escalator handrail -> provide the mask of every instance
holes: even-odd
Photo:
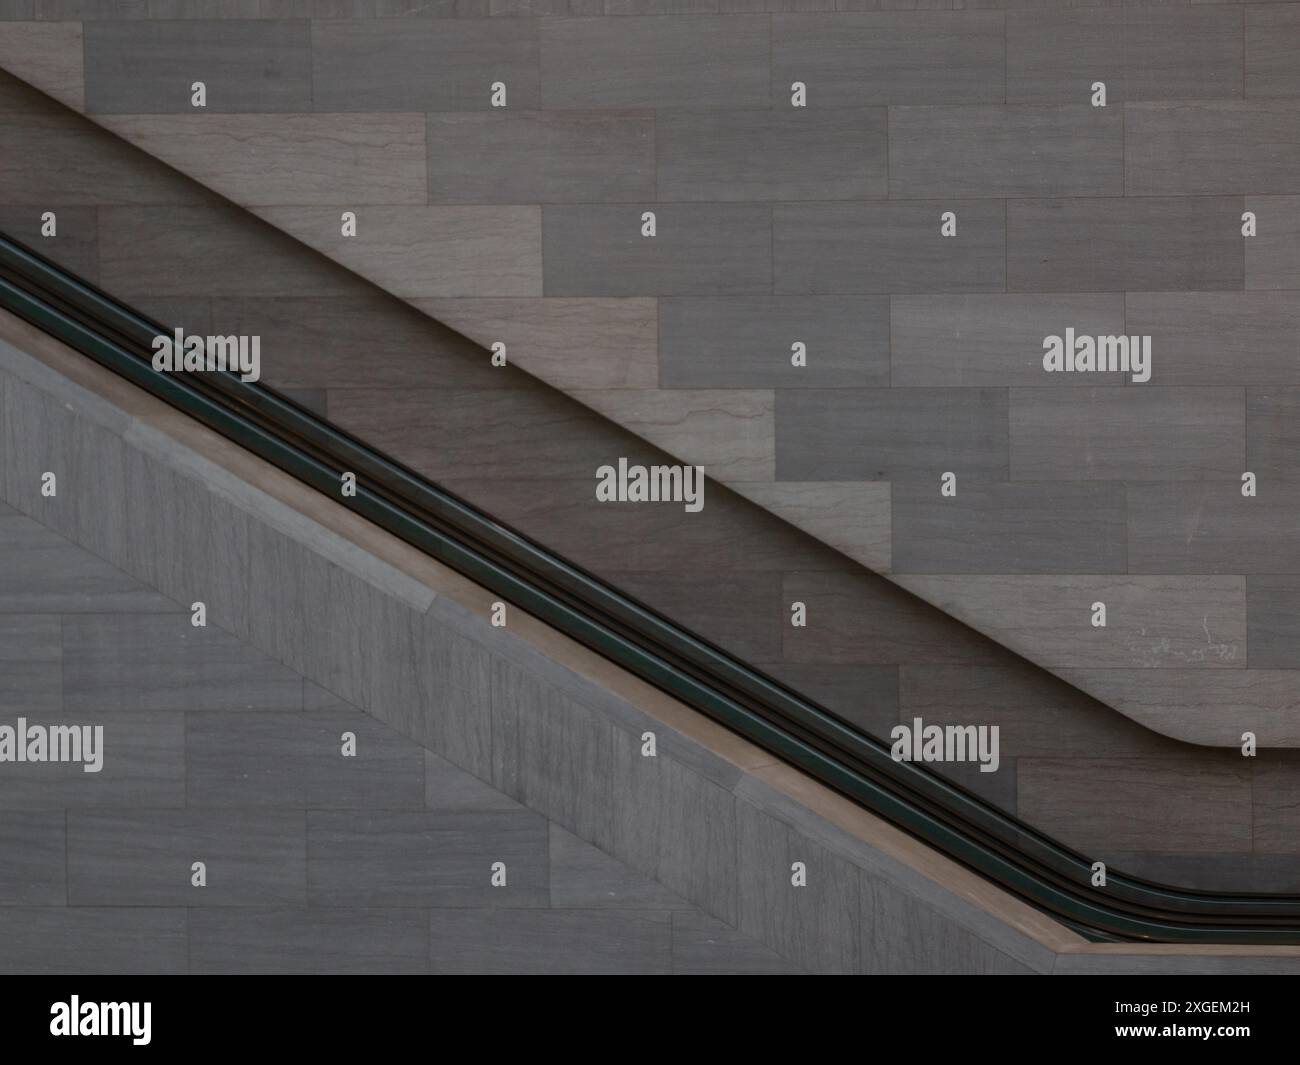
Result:
[[[0,232],[0,305],[415,546],[780,757],[1092,939],[1212,943],[1300,943],[1300,898],[1285,895],[1191,891],[1110,872],[1105,890],[1093,889],[1091,860],[917,764],[893,760],[886,743],[850,727],[826,709],[673,622],[271,389],[225,373],[169,374],[151,368],[152,338],[171,332]],[[356,495],[345,497],[338,491],[343,470],[356,474]]]

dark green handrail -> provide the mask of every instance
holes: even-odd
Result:
[[[151,369],[152,339],[169,331],[51,263],[22,244],[0,234],[0,305],[499,595],[796,766],[1082,933],[1096,939],[1212,943],[1300,943],[1300,897],[1188,891],[1110,872],[1106,889],[1092,889],[1090,860],[917,764],[893,761],[887,745],[850,727],[819,705],[726,653],[263,385],[241,382],[234,374],[165,374]],[[356,496],[343,497],[339,491],[343,471],[357,475]]]

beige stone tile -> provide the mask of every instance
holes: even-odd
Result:
[[[0,22],[0,67],[72,108],[79,110],[84,109],[84,78],[82,36],[82,23],[73,21],[52,21],[48,22]]]
[[[357,210],[359,204],[425,204],[427,200],[424,115],[402,114],[297,114],[99,115],[96,120],[109,130],[244,206],[276,205],[341,204],[341,209]],[[336,235],[342,229],[338,211],[330,218]]]
[[[1208,669],[1246,667],[1245,579],[1239,576],[1011,575],[986,576],[899,575],[897,583],[1035,662],[1046,667],[1163,667]],[[1107,626],[1099,628],[1091,625],[1092,607],[1097,601],[1106,604]]]
[[[338,202],[332,207],[285,206],[254,208],[256,214],[376,284],[403,298],[488,296],[525,297],[542,295],[541,248],[541,208],[526,206],[489,207],[365,206]],[[344,209],[357,213],[357,236],[342,238],[339,220]]]
[[[885,482],[737,482],[728,485],[748,499],[871,569],[887,573],[891,564],[891,486]]]
[[[774,477],[774,394],[767,390],[627,390],[572,390],[573,397],[623,427],[688,463],[703,465],[706,476],[720,480],[771,481]]]
[[[516,299],[467,298],[411,301],[419,309],[486,347],[498,341],[507,344],[507,361],[560,389],[585,389],[654,388],[658,381],[657,300],[641,298],[556,298]]]

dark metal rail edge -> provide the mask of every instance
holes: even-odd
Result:
[[[1091,887],[1091,860],[918,765],[893,761],[887,744],[851,728],[824,708],[684,629],[263,385],[240,382],[234,374],[159,374],[151,365],[153,337],[172,332],[0,233],[0,305],[47,333],[573,638],[809,774],[1091,939],[1117,941],[1262,944],[1300,943],[1300,897],[1191,891],[1110,872],[1105,890]],[[338,490],[344,470],[356,474],[357,495],[344,498]]]

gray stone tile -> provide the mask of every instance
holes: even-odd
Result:
[[[147,0],[148,16],[153,19],[253,18],[266,17],[275,17],[275,13],[266,10],[267,5],[260,0]]]
[[[599,18],[545,20],[540,23],[542,100],[548,110],[593,107],[763,107],[768,101],[769,73],[769,21],[761,16],[689,18],[645,18],[635,22]]]
[[[1254,765],[1252,788],[1253,831],[1252,838],[1256,851],[1272,854],[1283,853],[1293,855],[1300,853],[1300,761],[1293,750]]]
[[[518,704],[517,795],[520,802],[599,846],[608,846],[611,836],[611,791],[615,783],[611,774],[614,731],[608,722],[558,689],[539,685],[529,690],[530,700]]]
[[[186,485],[173,469],[96,426],[74,419],[65,434],[71,453],[61,461],[76,470],[77,490],[68,501],[74,505],[67,515],[57,515],[58,527],[76,543],[86,545],[173,601],[177,609],[187,610],[194,600],[183,598],[189,590],[182,569],[186,538],[181,526],[190,518],[190,508],[180,501]],[[130,505],[115,504],[114,500],[130,501]]]
[[[62,555],[72,569],[86,577],[99,570],[106,583],[112,574],[117,588],[136,587],[149,592],[159,610],[158,597],[91,555],[105,556],[126,519],[128,495],[121,492],[125,448],[114,432],[76,414],[85,396],[61,404],[52,394],[12,378],[5,388],[4,440],[7,457],[7,495],[17,508],[33,516],[35,522],[9,518],[0,539],[6,554],[15,553],[31,563],[31,573],[49,576],[49,591],[57,595],[65,590],[61,575],[44,571]],[[122,431],[126,417],[116,408],[90,399],[87,410],[113,430]],[[63,608],[71,610],[90,610],[95,591],[110,591],[114,586],[94,580],[84,589],[91,594],[80,604]],[[41,491],[47,473],[57,477],[57,494],[46,498]],[[53,602],[39,609],[56,611],[61,608]],[[127,568],[132,578],[141,575]]]
[[[1125,107],[1125,191],[1130,195],[1195,195],[1243,192],[1254,194],[1291,193],[1298,190],[1296,173],[1300,166],[1300,101],[1251,100],[1242,102],[1212,102],[1192,104],[1130,104]]]
[[[427,127],[429,200],[434,203],[533,203],[629,201],[655,198],[656,116],[648,112],[563,111],[559,112],[523,111],[512,113],[486,113],[429,114]]]
[[[261,521],[249,520],[246,527],[246,560],[247,583],[246,629],[238,633],[259,648],[264,648],[271,658],[292,668],[305,666],[307,632],[302,624],[284,623],[279,619],[306,618],[306,586],[309,581],[322,582],[328,563],[284,534]],[[291,704],[276,709],[295,709]]]
[[[101,768],[89,774],[81,762],[8,764],[0,775],[0,809],[49,809],[55,807],[179,807],[184,805],[186,776],[184,722],[179,714],[123,712],[111,715],[26,712],[27,725],[102,727]]]
[[[1160,849],[1192,853],[1203,852],[1248,851],[1251,827],[1251,773],[1238,752],[1228,751],[1212,760],[1203,756],[1154,759],[1117,758],[1019,759],[1019,800],[1021,816],[1035,827],[1084,852],[1089,859],[1107,861],[1110,852]]]
[[[1245,8],[1245,95],[1252,98],[1265,97],[1300,97],[1300,59],[1289,45],[1300,31],[1300,12],[1283,5],[1253,5]]]
[[[43,20],[97,19],[110,20],[114,19],[131,20],[143,19],[148,13],[148,0],[36,0],[36,19]]]
[[[110,291],[150,292],[156,297],[217,297],[344,296],[354,294],[356,282],[328,263],[305,253],[294,239],[269,227],[250,224],[247,214],[237,207],[204,208],[105,208],[100,211],[101,284]]]
[[[668,912],[523,910],[435,909],[430,914],[430,947],[433,971],[438,974],[575,975],[662,975],[671,972],[671,916]]]
[[[408,740],[427,747],[430,732],[425,704],[435,702],[435,689],[422,687],[420,677],[419,635],[421,623],[421,606],[375,590],[358,586],[349,590],[360,606],[353,617],[347,610],[336,612],[324,605],[315,607],[327,620],[327,627],[308,654],[315,670],[321,668],[337,652],[349,665],[326,680],[329,690],[342,690],[347,699]],[[311,602],[328,602],[330,575],[318,573],[307,582],[314,590],[305,593]],[[363,663],[353,680],[347,677],[353,662]],[[359,580],[356,574],[349,574],[349,580]]]
[[[354,0],[358,12],[366,13],[368,17],[388,17],[392,15],[405,15],[438,18],[481,18],[498,12],[492,10],[489,0]]]
[[[1257,498],[1242,497],[1240,480],[1201,483],[1144,483],[1129,485],[1129,566],[1134,573],[1266,573],[1291,571],[1300,548],[1300,531],[1293,520],[1296,506],[1300,506],[1300,486],[1293,482],[1270,482],[1268,472],[1262,473],[1264,488]],[[1257,452],[1243,468],[1268,471]]]
[[[388,709],[377,706],[374,698],[376,673],[383,668],[383,660],[373,652],[375,644],[392,638],[395,630],[384,623],[390,617],[384,611],[391,598],[357,574],[331,562],[323,568],[311,571],[304,583],[304,627],[308,630],[304,643],[304,667],[298,671],[312,677],[359,708],[379,715]],[[402,620],[414,613],[404,604],[397,617]]]
[[[759,110],[666,110],[656,114],[657,197],[662,201],[797,200],[833,200],[883,197],[887,191],[886,117],[884,108],[824,108],[816,110],[788,108]]]
[[[25,905],[62,905],[67,898],[65,813],[61,810],[14,812],[0,810],[0,914],[5,913],[7,907]],[[9,954],[7,949],[0,954]]]
[[[211,202],[209,195],[103,129],[48,102],[40,110],[0,115],[0,145],[5,149],[0,156],[0,196],[6,204],[37,206],[40,212],[61,205],[67,207],[119,204],[198,204]]]
[[[797,965],[784,959],[769,948],[743,935],[727,924],[697,911],[677,911],[672,916],[673,973],[687,975],[790,975],[803,973]]]
[[[55,974],[69,976],[136,974],[144,975],[181,974],[188,972],[187,910],[181,908],[103,907],[70,907],[45,905],[28,907],[0,907],[0,935],[6,947],[0,953],[0,971],[15,975]]]
[[[600,15],[604,13],[604,0],[488,0],[489,13],[493,16],[524,17],[553,15],[558,16],[570,15],[574,16],[593,15]]]
[[[900,576],[903,586],[1000,643],[1046,667],[1115,668],[1191,668],[1241,670],[1246,660],[1245,578],[1238,576],[1010,575],[933,575]],[[1097,601],[1107,605],[1107,626],[1091,626],[1092,606]]]
[[[1300,196],[1248,196],[1244,207],[1256,215],[1257,235],[1244,240],[1246,289],[1287,289],[1300,288]]]
[[[70,905],[184,905],[188,907],[303,904],[307,888],[306,836],[303,810],[215,810],[69,811],[67,867]],[[199,860],[206,864],[207,887],[192,886],[192,864]]]
[[[517,801],[491,785],[466,772],[430,751],[425,751],[425,804],[428,809],[450,812],[477,811],[516,811],[521,808]]]
[[[314,109],[320,112],[421,111],[467,111],[491,109],[492,83],[505,83],[508,109],[526,109],[539,107],[538,25],[532,20],[351,20],[314,20],[311,35]]]
[[[417,653],[417,675],[421,697],[416,725],[411,737],[456,765],[484,780],[489,778],[492,766],[493,736],[491,667],[493,658],[483,646],[468,639],[433,616],[426,616],[415,630]]]
[[[1291,975],[1298,971],[1295,958],[1286,956],[1250,956],[1182,955],[1159,953],[1152,955],[1127,955],[1106,953],[1097,955],[1081,954],[1060,954],[1052,971],[1057,975],[1186,975]]]
[[[56,711],[62,707],[62,634],[60,617],[51,615],[0,614],[0,710],[39,714],[43,711]]]
[[[422,910],[389,910],[370,908],[337,909],[315,907],[262,909],[193,909],[190,914],[190,971],[205,974],[284,974],[307,975],[366,974],[418,974],[428,972],[427,913]]]
[[[778,393],[776,405],[777,479],[782,480],[891,480],[917,478],[938,487],[941,472],[951,471],[960,474],[1000,478],[1007,473],[1007,393],[1003,389],[876,389],[806,390]]]
[[[62,537],[24,516],[0,517],[0,607],[0,613],[51,612],[158,612],[175,610],[177,606],[109,564],[77,547]]]
[[[366,714],[355,711],[259,714],[250,719],[242,715],[213,712],[186,715],[187,795],[190,806],[250,806],[275,805],[323,808],[421,809],[424,804],[424,751]],[[343,756],[344,732],[355,736],[355,756]]]
[[[0,357],[5,367],[2,392],[6,415],[6,443],[18,469],[30,457],[23,447],[24,441],[8,427],[21,424],[24,434],[33,438],[35,447],[60,456],[73,451],[79,461],[85,459],[77,448],[84,448],[88,439],[95,446],[110,446],[128,431],[132,423],[130,416],[104,399],[72,383],[13,344],[0,341]],[[11,505],[37,517],[43,517],[37,501],[44,498],[38,492],[23,496],[22,485],[10,478],[8,488]],[[63,437],[75,435],[79,424],[85,427],[79,439],[70,445]],[[26,468],[29,473],[33,467],[30,461]]]
[[[991,946],[953,920],[941,914],[883,878],[862,876],[862,971],[872,974],[911,975],[936,974],[949,975],[1032,975],[1034,970]]]
[[[1131,197],[1090,199],[1014,200],[1008,204],[1006,286],[1013,291],[1235,290],[1243,287],[1243,243],[1240,232],[1243,200],[1239,197]]]
[[[645,911],[682,909],[687,905],[680,897],[603,851],[552,822],[549,829],[551,878],[550,889],[551,906],[557,908],[589,910],[610,908]]]
[[[773,266],[776,293],[824,294],[1001,291],[1006,285],[1006,233],[1004,204],[993,201],[904,202],[776,205],[773,209]],[[941,237],[942,215],[951,210],[957,217],[956,236]]]
[[[1111,196],[1123,193],[1123,117],[1117,109],[1094,108],[1085,103],[1058,107],[1004,106],[892,107],[889,113],[889,194],[895,198],[954,196],[981,197],[1041,196]]]
[[[735,761],[723,756],[676,727],[664,727],[664,721],[643,711],[634,703],[612,691],[589,682],[555,661],[530,654],[523,662],[536,669],[539,676],[573,692],[586,705],[607,719],[614,728],[615,745],[631,742],[631,747],[639,750],[645,731],[656,732],[659,756],[670,758],[682,770],[692,773],[726,794],[735,788],[744,773]],[[709,800],[725,803],[725,797],[720,797],[717,791],[706,791]]]
[[[1247,390],[1247,423],[1250,431],[1247,443],[1247,461],[1244,468],[1256,473],[1258,478],[1271,482],[1270,491],[1260,493],[1261,498],[1250,502],[1271,501],[1274,495],[1284,499],[1293,498],[1292,483],[1300,479],[1294,460],[1294,445],[1297,435],[1295,416],[1300,407],[1300,388],[1276,387],[1256,387]]]
[[[335,232],[340,232],[340,212],[325,208],[340,203],[354,209],[362,204],[426,204],[428,196],[424,116],[412,114],[319,115],[307,114],[212,114],[144,115],[102,116],[103,126],[185,174],[200,175],[204,184],[242,206],[313,205],[314,214],[327,217]]]
[[[1127,331],[1133,335],[1150,335],[1153,353],[1151,384],[1169,385],[1300,385],[1300,299],[1293,293],[1176,293],[1131,293],[1126,297]]]
[[[302,702],[301,677],[213,626],[194,628],[188,614],[128,615],[105,614],[69,617],[64,620],[64,674],[65,704],[69,710],[88,711],[147,710],[299,710]]]
[[[861,873],[857,868],[800,833],[745,802],[737,802],[739,912],[738,931],[774,949],[780,955],[813,972],[830,974],[856,972],[861,959],[859,896]],[[803,862],[807,886],[794,887],[792,865]]]
[[[938,482],[893,484],[893,571],[902,572],[1033,573],[1037,572],[1106,573],[1126,570],[1126,499],[1123,485],[1094,482],[1018,484],[959,480],[956,497],[941,497]]]
[[[308,897],[313,906],[421,907],[434,906],[501,908],[546,906],[548,898],[547,824],[543,818],[524,810],[514,813],[488,813],[316,811],[308,812]],[[506,886],[492,887],[493,864],[506,864]]]
[[[426,18],[480,18],[492,14],[488,0],[352,0],[351,16],[358,18],[419,17]],[[263,0],[264,4],[287,3],[291,2],[328,4],[330,0]]]
[[[87,207],[65,207],[56,205],[29,207],[0,206],[0,227],[7,236],[27,245],[39,254],[85,280],[95,283],[98,279],[97,221],[95,209]],[[56,236],[43,236],[43,216],[48,211],[55,215]]]
[[[108,21],[90,21],[84,27],[87,112],[94,113],[192,113],[192,83],[200,80],[207,86],[207,112],[272,111],[286,112],[311,110],[312,93],[310,43],[306,21]]]
[[[839,574],[798,572],[787,574],[783,586],[785,609],[784,659],[793,663],[889,665],[908,662],[977,664],[998,662],[1002,652],[981,636],[877,576],[859,571]],[[802,602],[807,606],[807,626],[798,628],[789,625],[789,603]]]
[[[1045,373],[1043,367],[1043,341],[1047,336],[1063,335],[1066,328],[1074,328],[1077,335],[1102,336],[1125,335],[1124,298],[1118,294],[1075,295],[1071,294],[992,294],[982,295],[895,296],[891,298],[891,383],[896,387],[991,386],[1091,386],[1104,383],[1122,384],[1127,376],[1119,373]]]
[[[642,214],[652,205],[546,206],[543,211],[543,254],[546,296],[733,295],[770,291],[772,280],[772,211],[767,206],[730,204],[710,205],[661,205],[655,208],[656,236],[642,237]],[[608,24],[617,27],[624,23],[610,20]]]
[[[519,795],[518,743],[519,731],[519,705],[525,705],[541,697],[537,691],[543,682],[523,668],[501,657],[494,657],[490,663],[490,781],[494,788],[511,798]]]
[[[701,775],[695,767],[687,767],[666,753],[644,758],[640,736],[616,730],[613,752],[615,788],[611,798],[613,854],[689,902],[729,922],[737,920],[736,801],[732,793]]]
[[[1012,389],[1010,407],[1010,447],[1011,477],[1023,480],[1205,480],[1239,475],[1245,459],[1245,407],[1243,390],[1228,388],[1171,388],[1145,384],[1129,387],[1082,390]]]
[[[1007,15],[1007,98],[1009,102],[1088,104],[1094,82],[1105,82],[1108,107],[1128,101],[1188,100],[1241,97],[1242,93],[1243,51],[1240,11],[1231,6],[1150,6],[1087,10],[1038,10],[1029,15]]]
[[[246,637],[249,604],[249,515],[201,480],[174,474],[152,455],[127,448],[123,498],[133,501],[122,529],[122,547],[106,544],[104,554],[125,557],[123,565],[169,594],[188,612],[196,600],[206,604],[208,625]],[[100,476],[105,485],[113,484],[111,478]]]
[[[603,7],[603,14],[620,16],[653,15],[688,15],[717,14],[722,8],[721,0],[605,0]],[[601,14],[599,10],[588,14]]]
[[[543,696],[533,689],[552,686],[563,692],[569,692],[599,714],[608,716],[614,725],[614,744],[616,751],[624,741],[619,737],[622,732],[640,733],[655,722],[623,699],[599,687],[578,680],[570,670],[546,657],[518,648],[511,653],[512,660],[531,672],[513,669],[494,680],[494,746],[502,749],[504,756],[498,753],[493,778],[505,781],[501,786],[507,787],[515,772],[515,757],[511,745],[517,742],[519,726],[512,702],[535,702]],[[671,732],[661,737],[674,756],[682,758],[695,771],[727,788],[734,784],[736,768]],[[653,575],[615,573],[609,576],[611,582],[641,597],[642,603],[669,614],[673,613],[662,595],[653,599],[645,594]],[[684,587],[699,580],[684,578],[669,594],[679,598]]]
[[[801,81],[808,86],[809,107],[891,103],[900,104],[1001,102],[1004,94],[1005,54],[1003,16],[996,12],[890,12],[774,15],[772,29],[772,105],[788,107],[792,82]]]
[[[660,386],[666,388],[824,388],[885,386],[890,382],[890,302],[882,297],[765,296],[718,298],[668,298],[660,301]],[[805,344],[806,366],[792,366],[792,345]]]
[[[1252,668],[1274,668],[1283,669],[1300,667],[1300,574],[1252,574],[1247,577],[1247,604],[1249,661]]]
[[[324,711],[353,710],[357,709],[338,696],[324,688],[304,679],[303,684],[303,710],[308,711]]]

